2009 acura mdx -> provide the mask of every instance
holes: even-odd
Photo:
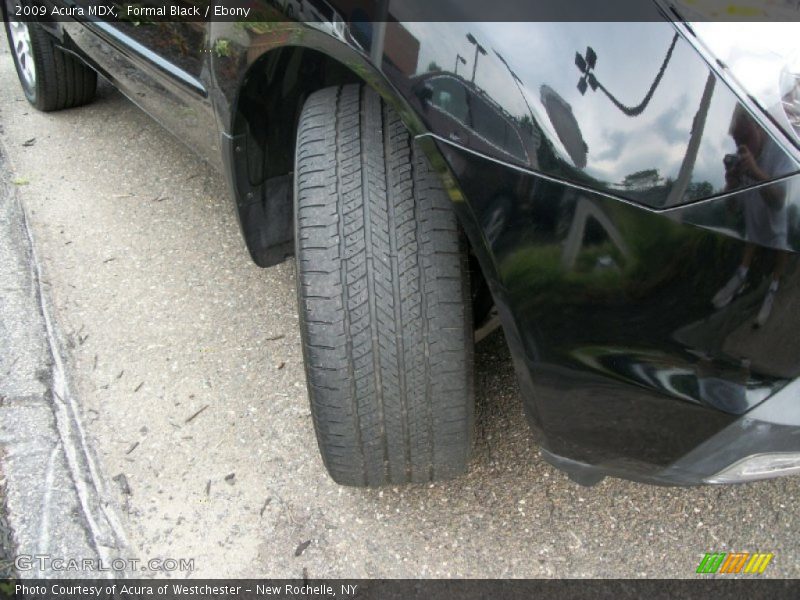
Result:
[[[473,332],[495,313],[509,343],[529,419],[546,458],[584,484],[611,475],[655,483],[737,482],[800,471],[800,57],[796,22],[718,23],[696,18],[682,2],[628,1],[639,22],[604,22],[602,9],[587,1],[573,18],[550,23],[525,16],[534,11],[564,14],[560,3],[388,0],[253,0],[249,16],[169,21],[170,7],[235,8],[244,4],[211,0],[143,0],[102,19],[95,0],[3,0],[7,33],[24,94],[44,112],[74,107],[92,100],[99,73],[227,176],[247,248],[256,264],[266,268],[295,255],[303,351],[313,419],[324,464],[337,483],[360,486],[427,481],[459,475],[468,467],[474,417]]]

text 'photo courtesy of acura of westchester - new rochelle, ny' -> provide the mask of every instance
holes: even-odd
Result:
[[[234,2],[142,2],[101,16],[93,0],[3,0],[4,21],[20,83],[30,104],[44,112],[90,103],[101,75],[226,176],[249,256],[261,268],[295,260],[300,329],[311,413],[323,462],[334,481],[349,486],[376,486],[454,478],[466,472],[474,427],[473,345],[489,328],[503,327],[528,416],[543,457],[586,486],[610,476],[661,484],[733,483],[800,472],[800,31],[796,22],[722,23],[694,12],[696,3],[661,1],[621,2],[637,22],[599,20],[591,10],[579,19],[525,18],[525,10],[559,16],[559,3],[501,3],[500,17],[521,13],[520,19],[491,17],[486,3],[346,0],[257,0],[243,14]],[[183,20],[169,20],[172,8],[199,9]]]

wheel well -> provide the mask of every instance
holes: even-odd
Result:
[[[318,51],[302,47],[284,47],[267,52],[250,69],[240,90],[233,117],[234,157],[232,166],[240,218],[247,245],[253,259],[259,266],[265,267],[280,263],[293,253],[293,212],[292,183],[296,130],[303,104],[310,94],[325,87],[361,82],[361,78],[346,66]]]
[[[239,214],[247,246],[254,261],[262,268],[278,264],[293,254],[294,214],[293,175],[296,133],[301,111],[307,97],[318,89],[351,83],[366,83],[357,74],[340,62],[318,51],[302,47],[284,47],[267,52],[251,68],[241,87],[233,118],[234,154],[233,168]],[[483,323],[494,301],[477,260],[470,260],[470,264],[476,325]],[[471,241],[466,237],[472,257]]]

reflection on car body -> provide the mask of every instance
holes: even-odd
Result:
[[[457,143],[471,141],[474,148],[480,151],[486,151],[487,147],[506,158],[527,163],[530,159],[520,129],[513,116],[507,113],[489,97],[472,83],[457,75],[436,73],[418,76],[412,85],[417,96],[428,101],[423,104],[440,117],[429,115],[430,121],[437,123],[437,129],[448,132],[449,139]]]

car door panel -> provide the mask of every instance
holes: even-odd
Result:
[[[75,21],[64,24],[64,29],[69,39],[94,66],[134,102],[214,166],[220,167],[219,136],[213,108],[208,92],[209,78],[206,62],[206,24],[202,22],[114,23],[93,18],[80,22]],[[88,0],[77,0],[76,5],[86,4]]]

